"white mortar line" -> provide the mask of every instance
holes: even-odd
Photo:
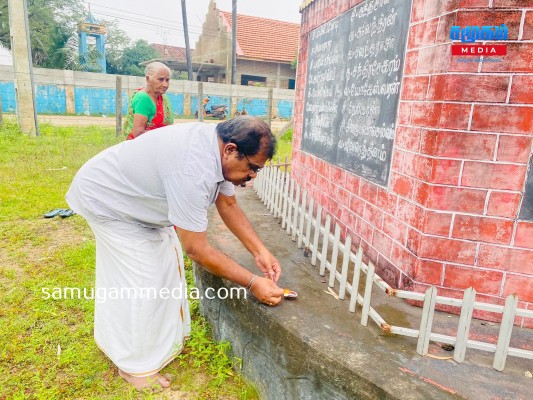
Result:
[[[479,76],[478,72],[462,71],[450,71],[448,72],[431,73],[427,73],[413,74],[405,75],[403,76],[414,77],[430,76],[443,75],[470,75]],[[511,72],[491,72],[493,71],[484,73],[488,76],[510,76]],[[516,71],[518,72],[512,72],[513,76],[514,75],[531,75],[531,72],[522,72]],[[409,102],[420,102],[420,100],[403,100]],[[180,93],[179,91],[175,93]],[[437,102],[442,102],[441,100]]]
[[[513,231],[511,237],[510,245],[514,247],[515,247],[514,244],[519,220],[515,220],[513,224]],[[524,197],[526,196],[521,196]]]
[[[476,103],[472,102],[470,111],[469,116],[468,124],[467,127],[467,131],[469,131],[471,130],[471,126],[473,117],[474,106],[475,104]]]
[[[482,68],[484,59],[484,56],[483,55],[479,57],[480,61],[478,67],[478,73],[481,73],[482,72]]]
[[[522,15],[519,29],[518,40],[521,40],[523,36],[523,34],[525,23],[526,11],[524,8],[522,11]]]
[[[513,80],[513,75],[511,74],[510,76],[508,90],[505,102],[507,104],[509,104],[510,99],[511,91]]]
[[[425,104],[423,103],[436,104],[452,104],[471,105],[473,102],[461,101],[448,101],[440,100],[436,101],[420,100],[402,100],[403,102],[408,103],[418,103]],[[505,104],[501,102],[478,102],[477,105],[492,105],[506,107],[524,107],[533,108],[533,104]],[[509,76],[508,72],[507,74],[501,74],[504,75]],[[531,76],[531,73],[525,75]],[[474,75],[478,75],[476,72]],[[517,75],[519,74],[514,74]],[[405,124],[400,124],[403,125]]]
[[[478,242],[476,246],[476,249],[474,257],[474,266],[478,267],[478,263],[480,248],[481,242]]]
[[[454,227],[456,213],[453,213],[452,216],[448,237],[450,238],[454,237],[452,235],[453,231],[453,227]]]
[[[500,289],[498,295],[500,297],[504,297],[502,296],[504,288],[507,275],[507,272],[504,270],[502,278],[502,283],[501,281]]]
[[[499,149],[499,144],[501,136],[500,132],[499,134],[498,132],[496,135],[496,141],[494,150],[494,154],[493,161],[496,162],[497,162],[497,158]]]
[[[465,160],[462,160],[459,173],[458,186],[460,186],[462,182],[463,173],[464,169]]]
[[[489,199],[492,192],[492,189],[489,189],[486,196],[484,208],[483,213],[484,217],[485,216],[487,215],[488,209]]]

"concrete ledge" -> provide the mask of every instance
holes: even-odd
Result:
[[[360,309],[353,313],[349,313],[347,301],[340,301],[325,293],[327,285],[310,262],[282,230],[258,199],[252,189],[248,187],[238,191],[239,202],[265,242],[281,262],[284,272],[279,286],[299,291],[299,298],[274,307],[263,306],[254,299],[210,300],[204,297],[201,301],[202,312],[213,325],[215,339],[231,341],[235,356],[242,359],[242,374],[257,384],[265,400],[320,399],[446,399],[458,398],[479,399],[527,399],[533,380],[524,376],[526,370],[533,370],[532,361],[510,357],[504,372],[492,370],[492,356],[476,350],[468,350],[465,362],[458,364],[453,361],[419,356],[416,352],[416,339],[387,335],[370,322],[368,327],[360,326]],[[223,251],[254,272],[255,264],[251,256],[226,228],[215,210],[210,217],[210,241]],[[390,299],[380,297],[374,293],[373,307],[399,325],[416,328],[416,320],[419,309],[412,307],[397,299],[398,308],[390,306]],[[213,276],[200,267],[195,266],[196,282],[202,293],[207,287],[232,287],[229,283]],[[436,319],[436,326],[446,331],[454,322],[444,314],[442,320]],[[432,343],[430,353],[446,356],[452,355]]]

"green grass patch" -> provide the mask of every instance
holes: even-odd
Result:
[[[291,127],[281,138],[278,139],[277,144],[277,150],[272,160],[272,164],[283,164],[286,162],[290,164],[292,157],[292,137],[293,131]]]
[[[41,124],[41,136],[33,139],[21,133],[13,122],[8,120],[0,128],[0,360],[0,399],[142,399],[155,397],[138,393],[117,375],[117,369],[96,346],[93,339],[93,321],[94,301],[90,299],[68,299],[54,300],[48,297],[42,288],[86,288],[88,298],[94,285],[95,246],[92,233],[82,217],[43,219],[42,214],[54,208],[67,207],[64,196],[77,170],[90,158],[102,150],[123,140],[115,137],[114,129],[102,127],[57,127]],[[180,391],[188,392],[188,399],[258,399],[256,391],[234,373],[233,368],[239,361],[229,357],[229,343],[216,343],[211,339],[209,324],[199,315],[197,303],[190,304],[193,312],[192,354],[181,356],[162,371],[174,373]],[[168,392],[158,399],[170,396]]]

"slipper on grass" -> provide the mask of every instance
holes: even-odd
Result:
[[[67,209],[59,208],[55,209],[54,209],[44,214],[43,215],[44,218],[52,218],[61,213],[62,212],[67,211]]]
[[[65,209],[58,213],[58,215],[62,218],[64,218],[69,217],[75,214],[73,210],[69,209]]]

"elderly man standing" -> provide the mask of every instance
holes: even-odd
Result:
[[[158,372],[181,351],[190,331],[190,319],[187,297],[161,296],[178,288],[185,294],[186,288],[181,245],[189,256],[212,273],[247,288],[259,301],[273,306],[281,301],[283,290],[276,285],[281,273],[280,264],[261,241],[235,199],[233,187],[253,178],[275,152],[276,142],[267,124],[258,119],[246,116],[233,119],[216,125],[196,123],[173,125],[147,132],[135,140],[123,142],[105,150],[90,160],[79,170],[66,196],[69,206],[87,220],[96,237],[96,293],[111,291],[129,296],[106,296],[106,300],[95,304],[95,340],[104,353],[119,367],[119,375],[139,389],[159,385],[166,388],[171,384]],[[212,204],[216,205],[222,220],[252,254],[262,276],[255,275],[209,244],[207,240],[207,209]],[[156,296],[130,296],[143,291]]]

